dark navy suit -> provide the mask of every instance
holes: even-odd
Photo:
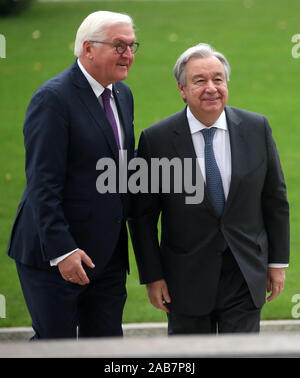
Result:
[[[126,194],[113,193],[99,194],[96,187],[97,177],[102,173],[96,169],[97,160],[103,158],[112,158],[116,162],[118,178],[118,150],[112,129],[100,104],[87,80],[75,62],[72,66],[40,87],[33,96],[28,108],[24,125],[24,137],[26,153],[26,173],[27,183],[16,216],[8,248],[8,255],[16,260],[25,298],[33,320],[33,324],[38,337],[71,337],[74,326],[83,315],[77,308],[90,309],[82,323],[93,324],[93,330],[85,331],[84,336],[99,336],[119,333],[115,331],[109,331],[110,326],[102,324],[101,329],[97,333],[97,326],[90,317],[91,313],[104,310],[95,308],[94,300],[99,302],[99,292],[110,293],[107,284],[111,281],[120,280],[121,293],[123,305],[118,304],[105,305],[107,313],[103,318],[118,319],[115,323],[119,323],[126,295],[124,273],[128,264],[127,233],[125,223],[127,215],[128,205]],[[96,265],[93,270],[83,265],[92,283],[84,287],[64,281],[56,267],[51,267],[49,261],[77,248],[84,250]],[[134,152],[133,111],[133,98],[130,90],[124,83],[120,82],[113,85],[113,92],[125,137],[124,148],[127,152],[129,161]],[[44,334],[40,324],[50,317],[61,318],[62,328],[66,320],[63,313],[69,311],[72,325],[67,333],[59,331],[59,321],[52,330],[51,319]],[[67,302],[76,297],[76,306]],[[116,328],[118,324],[112,324],[110,328]],[[45,301],[47,310],[42,312],[41,308],[45,308]],[[54,287],[58,295],[53,295]],[[115,272],[122,272],[122,277]],[[115,291],[111,296],[116,297]],[[114,316],[113,311],[119,314]]]

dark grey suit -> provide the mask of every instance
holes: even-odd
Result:
[[[225,107],[231,146],[232,172],[230,188],[223,215],[219,217],[215,211],[205,191],[203,202],[197,205],[185,204],[186,193],[178,194],[136,194],[133,199],[134,207],[130,227],[141,283],[148,283],[161,279],[166,280],[171,298],[170,310],[177,313],[197,316],[208,313],[213,309],[216,299],[221,271],[225,239],[246,281],[255,306],[261,307],[265,301],[268,263],[289,263],[289,208],[286,196],[286,188],[278,154],[267,119],[262,115],[230,107]],[[140,140],[138,154],[149,162],[151,158],[196,157],[186,115],[185,109],[143,131]],[[161,243],[159,243],[157,232],[157,223],[161,213]]]

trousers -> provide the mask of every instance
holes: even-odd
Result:
[[[41,269],[16,262],[17,269],[25,300],[32,319],[32,324],[35,334],[32,339],[53,339],[85,337],[100,337],[123,336],[122,321],[123,310],[127,296],[126,285],[127,265],[118,248],[103,272],[95,278],[91,279],[88,285],[82,286],[64,280],[57,269]]]
[[[167,314],[168,318],[168,335],[189,334],[210,334],[233,333],[258,333],[260,329],[260,320],[261,308],[257,308],[254,304],[249,290],[247,284],[233,255],[228,247],[222,256],[222,266],[218,286],[217,295],[214,308],[210,313],[199,316],[192,316],[171,312]]]

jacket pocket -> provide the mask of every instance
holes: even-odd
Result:
[[[13,224],[11,233],[10,238],[8,243],[7,252],[9,252],[11,245],[11,244],[15,231],[20,215],[23,209],[24,205],[26,201],[27,200],[25,200],[21,202],[18,207],[16,216]]]

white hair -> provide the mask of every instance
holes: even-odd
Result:
[[[230,71],[230,66],[227,60],[223,54],[214,50],[209,44],[201,43],[188,49],[183,53],[179,57],[174,67],[174,75],[176,79],[182,86],[186,86],[186,82],[185,67],[187,62],[193,57],[206,58],[214,56],[220,60],[223,65],[225,72],[227,82],[229,81]]]
[[[83,42],[86,40],[93,40],[97,39],[101,40],[105,40],[107,32],[107,28],[113,25],[122,23],[129,24],[133,27],[133,21],[131,17],[125,14],[118,13],[106,11],[98,11],[93,13],[92,13],[85,18],[80,26],[77,31],[75,42],[74,51],[74,55],[78,57],[82,54]]]

